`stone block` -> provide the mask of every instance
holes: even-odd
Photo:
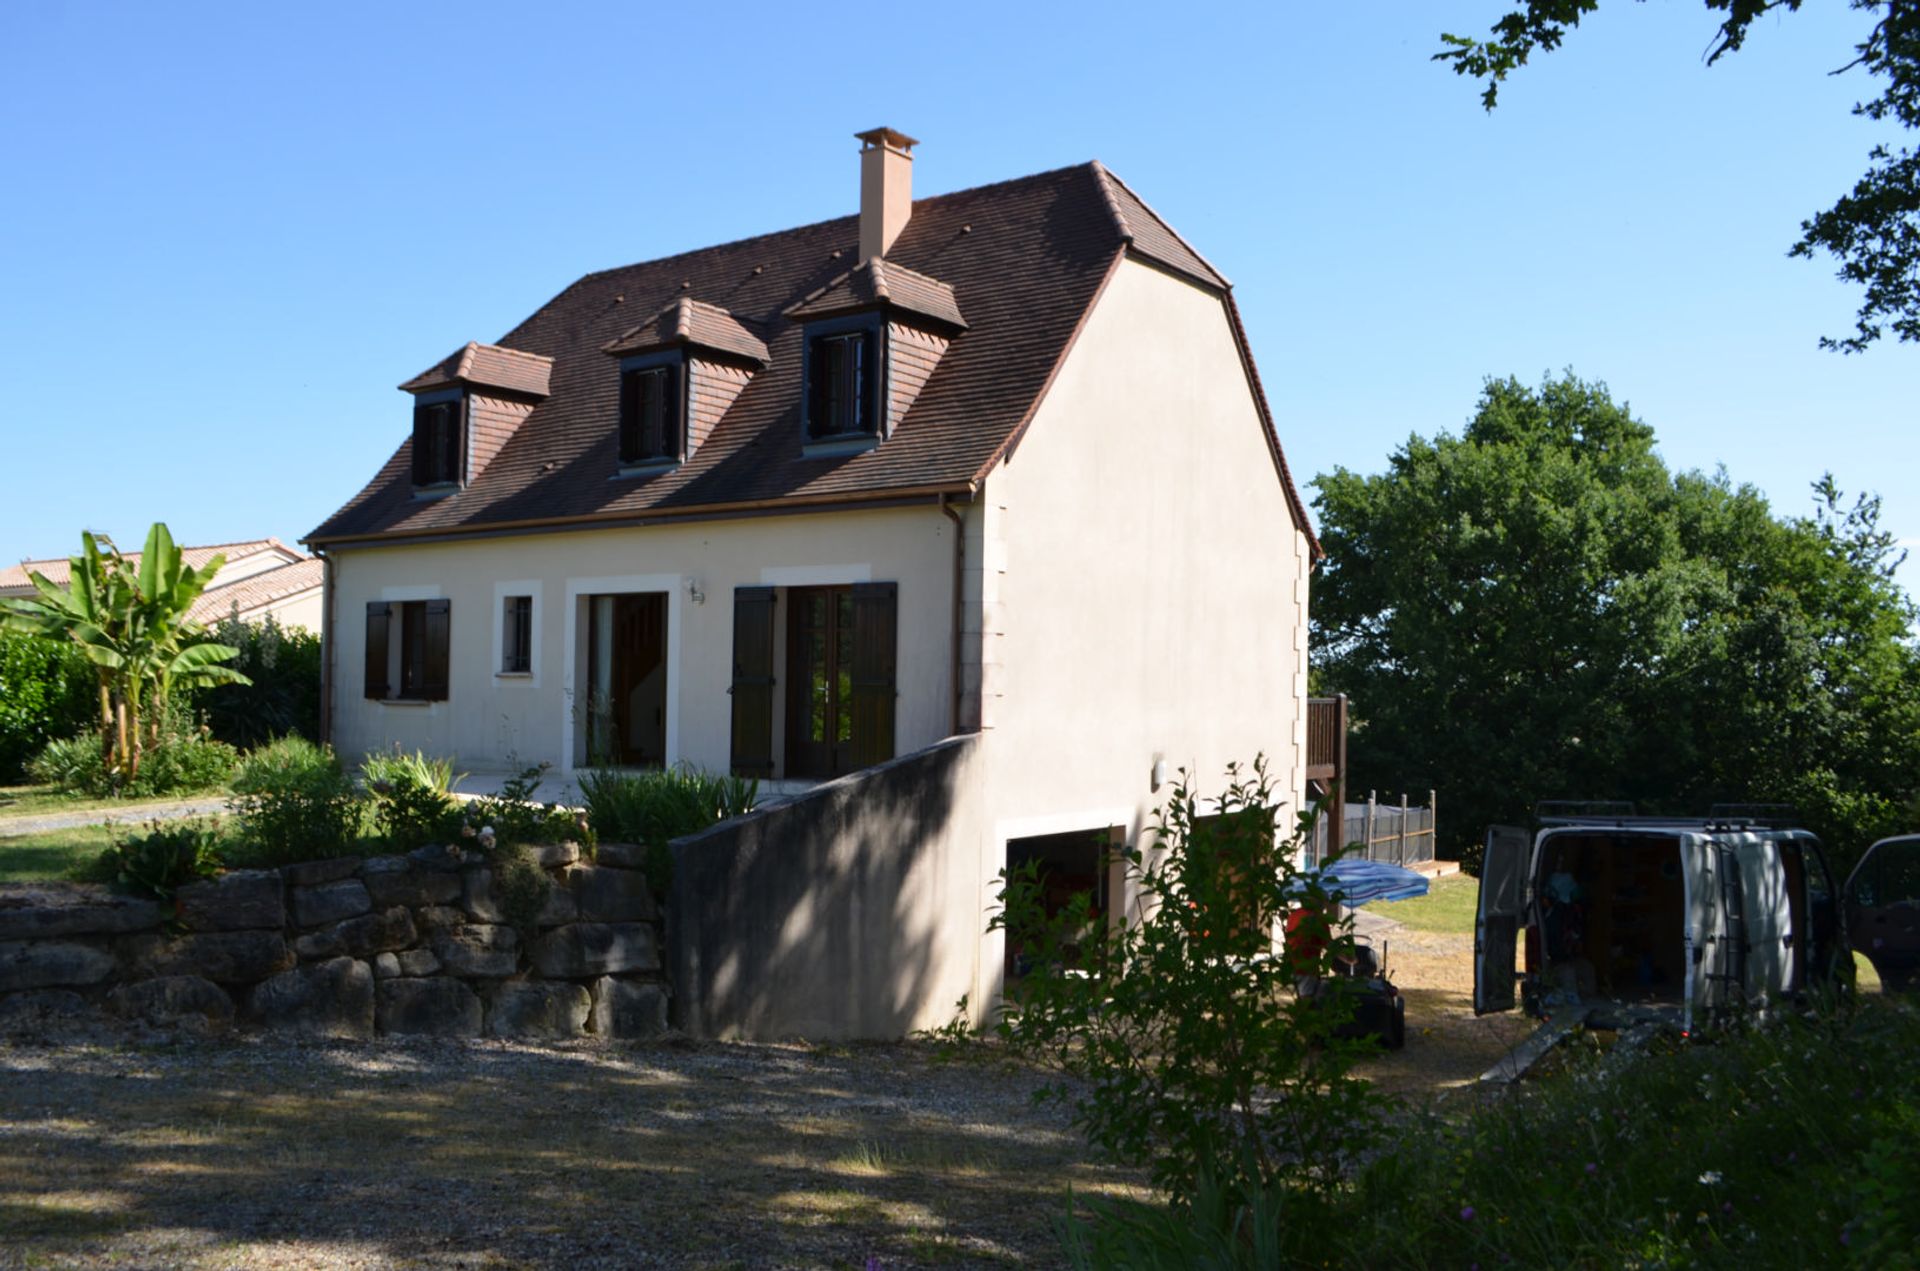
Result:
[[[502,925],[473,924],[436,933],[432,950],[447,975],[481,978],[503,978],[514,975],[518,969],[518,934],[512,927]]]
[[[407,859],[420,869],[435,872],[453,872],[462,869],[468,862],[467,854],[461,847],[450,845],[429,845],[415,849],[407,854]]]
[[[452,1037],[477,1037],[481,1033],[483,1012],[480,1000],[465,984],[455,979],[436,977],[432,978],[401,978],[388,980],[378,985],[378,1007],[376,1020],[379,1031],[386,1034]]]
[[[513,981],[501,985],[491,1000],[487,1021],[487,1034],[498,1037],[570,1038],[582,1034],[591,1007],[591,999],[586,989],[576,984],[533,981]]]
[[[568,875],[568,888],[575,899],[579,920],[591,922],[613,922],[656,921],[660,914],[645,875],[641,872],[604,866],[573,869]]]
[[[62,941],[35,941],[0,944],[0,992],[92,985],[105,980],[113,973],[116,964],[112,953],[98,946]]]
[[[417,932],[411,913],[401,906],[339,922],[332,927],[300,936],[293,946],[301,958],[325,958],[343,955],[363,957],[374,953],[403,949],[416,942]]]
[[[417,912],[417,925],[427,932],[433,932],[466,925],[468,917],[464,909],[438,905],[424,907]]]
[[[397,956],[401,974],[412,977],[428,976],[438,974],[441,970],[441,962],[430,949],[421,948],[401,951]]]
[[[634,1039],[658,1037],[668,1030],[668,995],[664,986],[652,983],[637,983],[608,976],[594,981],[589,1022],[593,1033],[607,1038]]]
[[[177,918],[189,931],[218,932],[283,928],[287,922],[281,878],[277,870],[242,870],[227,873],[217,878],[193,883],[178,888],[174,894]]]
[[[366,914],[372,910],[372,901],[366,886],[355,878],[309,887],[294,887],[291,898],[295,924],[305,927],[315,927],[338,922]]]
[[[581,858],[582,853],[578,843],[570,842],[533,846],[529,848],[537,864],[544,869],[557,869],[577,863]]]
[[[91,1022],[95,1017],[85,999],[73,991],[64,989],[42,989],[11,994],[0,998],[0,1036],[21,1036],[39,1039],[66,1032],[75,1026]]]
[[[643,844],[612,842],[603,842],[596,847],[595,860],[600,865],[614,868],[640,870],[645,868],[648,848]]]
[[[121,960],[130,980],[176,975],[196,975],[223,984],[257,981],[285,970],[295,962],[293,952],[279,931],[235,931],[192,934],[174,938],[156,935],[127,937],[120,946]]]
[[[375,1019],[375,987],[371,970],[365,962],[342,957],[280,973],[255,987],[250,997],[249,1011],[263,1026],[318,1037],[364,1039],[373,1035]]]
[[[450,903],[458,899],[461,893],[461,881],[458,873],[426,870],[417,867],[410,860],[400,857],[378,857],[367,860],[361,867],[361,876],[375,905],[383,908],[398,905],[417,907]]]
[[[492,871],[487,868],[468,869],[462,876],[462,902],[467,912],[473,919],[488,923],[505,922],[505,916],[492,895]]]
[[[0,941],[93,935],[114,935],[158,928],[163,917],[160,906],[152,900],[116,895],[96,886],[63,884],[55,885],[28,884],[0,886]]]
[[[363,860],[356,857],[340,857],[317,861],[305,862],[281,867],[280,873],[289,887],[316,887],[350,878],[359,870]]]
[[[661,966],[656,933],[652,925],[639,923],[577,923],[557,928],[541,936],[532,947],[532,966],[545,978],[587,978],[629,971],[657,971]]]
[[[553,885],[550,881],[546,899],[535,920],[535,926],[541,928],[555,927],[576,921],[579,915],[575,897],[568,887],[561,885]]]
[[[391,952],[383,952],[374,957],[372,965],[376,979],[389,979],[398,977],[403,973],[397,955]]]
[[[108,996],[109,1007],[120,1016],[162,1026],[192,1021],[221,1030],[228,1027],[234,1018],[234,1004],[225,991],[207,979],[196,976],[166,976],[119,986]]]

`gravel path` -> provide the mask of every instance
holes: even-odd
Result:
[[[924,1044],[823,1048],[679,1043],[643,1047],[398,1041],[343,1046],[253,1037],[137,1045],[0,1046],[0,1266],[258,1268],[784,1267],[1055,1266],[1061,1258],[1052,1225],[1074,1194],[1143,1194],[1138,1177],[1098,1163],[1055,1105],[1034,1106],[1035,1074],[991,1062],[938,1063]]]
[[[153,820],[173,820],[225,812],[227,800],[223,797],[149,803],[123,808],[98,808],[80,811],[9,817],[0,817],[0,838],[21,836],[55,830],[95,825],[114,825],[143,823]]]

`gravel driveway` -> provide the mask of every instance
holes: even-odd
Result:
[[[1066,1191],[1140,1194],[1137,1177],[1097,1163],[1056,1110],[1032,1105],[1033,1074],[972,1062],[937,1064],[920,1045],[826,1049],[707,1044],[635,1048],[438,1042],[340,1046],[246,1037],[151,1046],[0,1046],[0,1266],[572,1268],[1056,1265],[1059,1251],[1050,1224],[1066,1207]]]

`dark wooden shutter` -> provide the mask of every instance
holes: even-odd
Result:
[[[876,331],[866,331],[852,342],[851,357],[854,363],[852,378],[854,382],[851,427],[853,431],[877,434],[881,432],[879,390],[880,385],[878,335]]]
[[[640,372],[626,371],[621,375],[619,414],[619,461],[624,464],[635,462],[641,454],[640,428],[641,418],[640,390],[642,377]]]
[[[865,767],[894,757],[897,643],[897,586],[896,582],[854,584],[853,591],[854,632],[851,680],[853,717],[851,742],[855,767]]]
[[[366,609],[366,632],[364,670],[364,696],[369,699],[386,699],[391,695],[388,675],[389,657],[389,633],[391,621],[391,606],[388,602],[368,602]]]
[[[776,591],[770,587],[741,587],[734,590],[734,625],[733,648],[731,770],[742,775],[770,778],[774,772],[773,749],[774,646]]]
[[[659,456],[678,460],[682,454],[682,439],[686,410],[681,390],[682,380],[680,365],[670,364],[663,368],[659,381],[661,402],[660,410],[661,430]]]
[[[433,418],[433,409],[431,405],[415,403],[412,439],[412,477],[414,485],[421,486],[432,484]]]
[[[444,598],[424,602],[424,649],[421,697],[433,701],[447,700],[450,674],[450,602]]]

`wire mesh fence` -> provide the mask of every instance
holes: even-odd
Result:
[[[1411,804],[1404,794],[1394,803],[1383,802],[1371,791],[1366,802],[1344,804],[1339,855],[1349,855],[1406,866],[1435,860],[1437,798],[1429,790],[1425,806]],[[1314,862],[1325,861],[1335,854],[1332,839],[1333,819],[1329,814],[1316,824],[1312,847]]]

